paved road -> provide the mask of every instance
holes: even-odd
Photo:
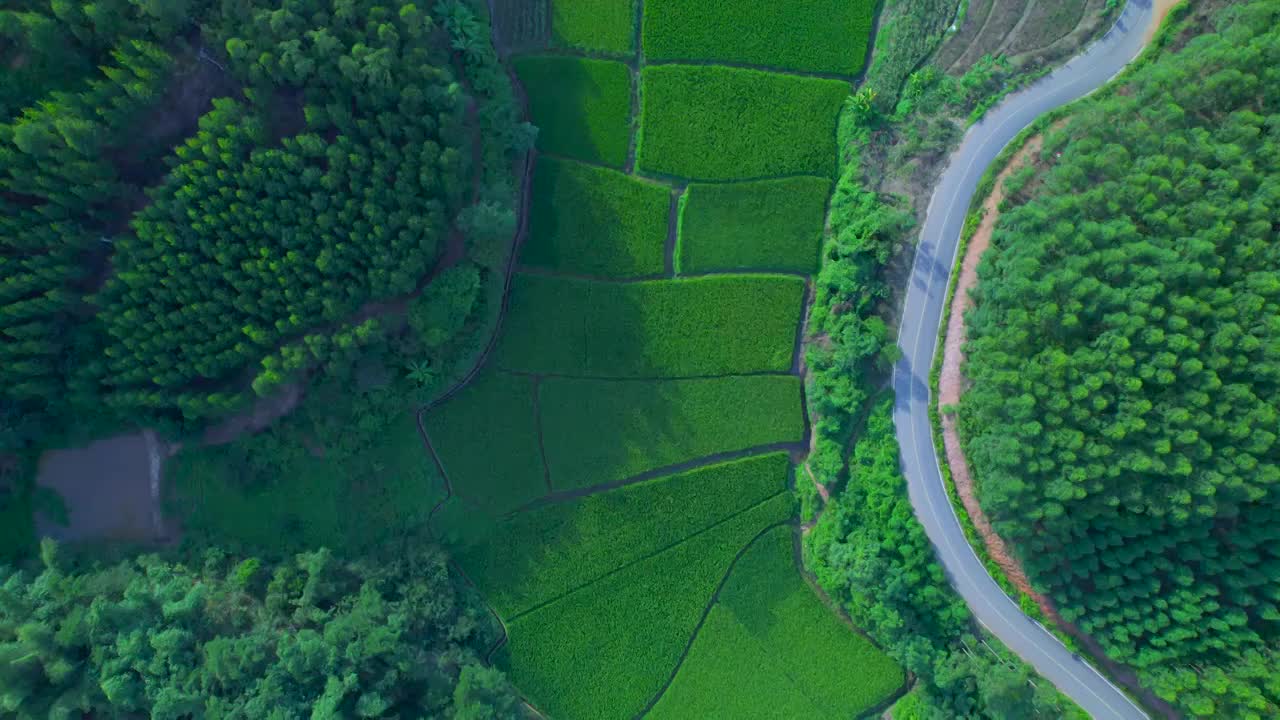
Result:
[[[929,398],[928,377],[936,348],[942,309],[965,215],[982,175],[1001,150],[1023,129],[1042,114],[1078,98],[1103,85],[1137,55],[1152,17],[1152,0],[1130,0],[1114,27],[1102,38],[1064,66],[998,105],[967,133],[961,146],[953,155],[930,202],[913,267],[899,337],[902,359],[894,368],[893,384],[896,394],[894,417],[911,502],[952,582],[981,624],[1098,720],[1145,718],[1146,714],[1088,664],[1076,658],[1055,637],[1021,611],[989,575],[968,544],[946,494],[932,440],[928,411]]]

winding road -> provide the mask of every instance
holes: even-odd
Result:
[[[1001,102],[968,131],[959,149],[954,153],[931,198],[912,269],[898,341],[903,356],[894,368],[893,385],[896,395],[894,418],[911,503],[952,583],[981,624],[1096,719],[1129,719],[1148,717],[1127,696],[1019,608],[993,580],[968,543],[944,487],[934,446],[928,411],[930,396],[928,379],[935,351],[943,306],[964,220],[981,177],[1003,148],[1039,116],[1094,91],[1120,72],[1143,48],[1153,15],[1152,0],[1129,0],[1116,23],[1106,35],[1057,70]]]

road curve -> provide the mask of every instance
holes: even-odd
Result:
[[[968,131],[935,188],[921,232],[904,307],[898,341],[903,356],[892,372],[895,397],[894,419],[910,501],[952,583],[980,623],[1097,720],[1147,718],[1145,713],[1091,666],[1077,658],[1037,622],[1021,612],[1019,608],[993,580],[968,543],[944,487],[933,442],[928,410],[930,398],[928,379],[936,347],[943,306],[964,220],[981,177],[1003,148],[1039,116],[1095,90],[1117,74],[1141,50],[1152,15],[1152,0],[1129,0],[1115,25],[1106,35],[1051,74],[1002,101]]]

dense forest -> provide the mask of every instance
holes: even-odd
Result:
[[[960,405],[961,426],[984,506],[1021,555],[1032,578],[1059,604],[1063,616],[1100,641],[1112,658],[1133,665],[1153,690],[1196,717],[1265,718],[1280,715],[1280,541],[1280,243],[1280,8],[1273,2],[1248,2],[1227,7],[1198,37],[1178,37],[1160,57],[1137,70],[1119,90],[1083,104],[1061,128],[1047,134],[1039,167],[1019,173],[981,268],[966,371],[974,384]]]
[[[387,547],[338,547],[293,555],[268,548],[220,548],[200,537],[157,555],[107,563],[102,549],[78,548],[73,559],[46,543],[36,564],[32,521],[36,459],[43,450],[141,426],[195,445],[208,428],[291,386],[309,399],[275,431],[255,436],[255,463],[236,480],[245,484],[279,482],[283,458],[305,442],[326,444],[339,473],[396,419],[439,391],[489,334],[516,225],[517,167],[534,137],[492,43],[484,5],[463,0],[381,3],[370,0],[0,0],[0,385],[0,563],[0,615],[0,717],[514,717],[523,711],[504,677],[481,661],[497,638],[489,616],[464,593],[440,552],[424,541],[389,561]]]
[[[367,0],[298,0],[284,3],[112,0],[88,4],[9,2],[0,11],[0,62],[14,73],[0,101],[0,175],[0,320],[4,414],[27,421],[5,425],[5,445],[11,447],[40,431],[107,415],[115,424],[145,422],[179,431],[243,408],[254,398],[404,326],[403,315],[384,321],[440,267],[465,263],[479,269],[502,256],[490,244],[514,228],[513,190],[482,183],[485,162],[501,164],[530,141],[508,106],[476,105],[505,81],[483,26],[464,2],[443,2],[428,10],[405,2],[388,6]],[[507,144],[495,157],[487,151],[493,135]]]
[[[344,561],[321,549],[276,564],[209,551],[194,565],[175,564],[150,555],[85,571],[63,563],[53,542],[45,541],[38,575],[0,568],[0,716],[23,720],[93,717],[110,718],[365,718],[380,717],[507,718],[519,715],[519,700],[500,673],[481,664],[482,656],[495,639],[485,610],[456,593],[441,553],[419,548],[394,561]]]

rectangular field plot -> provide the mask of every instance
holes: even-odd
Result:
[[[621,62],[549,55],[519,57],[514,60],[514,68],[527,92],[531,120],[539,129],[537,145],[542,151],[621,168],[625,164],[630,143],[632,78],[630,69]]]
[[[869,0],[644,0],[643,45],[647,60],[719,61],[758,65],[791,70],[853,75],[863,67],[871,31],[875,2]]]
[[[699,717],[768,718],[779,717],[820,719],[858,716],[892,696],[905,683],[904,673],[892,660],[836,617],[803,582],[794,565],[790,528],[778,527],[756,540],[736,564],[674,681],[648,717],[660,720]]]
[[[799,378],[788,375],[765,375],[686,380],[626,381],[548,378],[541,383],[539,393],[544,445],[554,491],[561,491],[619,481],[637,474],[718,453],[741,450],[777,443],[802,441],[804,429]]]
[[[286,554],[324,546],[353,553],[366,552],[425,533],[429,512],[444,495],[444,486],[421,439],[413,412],[406,411],[367,453],[340,459],[320,456],[296,438],[279,433],[282,428],[229,446],[187,448],[171,460],[165,469],[175,511],[180,513],[187,538],[231,548],[268,548]],[[256,478],[245,462],[246,447],[257,457],[272,453],[278,466],[264,478]]]
[[[629,55],[635,52],[635,40],[636,0],[553,0],[551,9],[552,19],[552,36],[556,44],[562,47],[620,55]]]
[[[617,172],[573,161],[543,156],[538,159],[534,178],[530,233],[522,252],[521,261],[525,265],[570,273],[611,276],[620,278],[662,274],[665,268],[665,254],[670,206],[670,190],[666,187]]]
[[[662,65],[646,67],[642,73],[642,118],[637,163],[646,172],[700,180],[736,180],[803,174],[833,177],[836,165],[835,131],[838,112],[850,90],[848,83],[835,80],[801,77],[719,66]]]
[[[677,271],[684,273],[747,269],[814,273],[817,269],[825,218],[826,205],[832,184],[827,178],[795,177],[740,183],[718,184],[691,183],[681,203],[680,228]]]
[[[544,505],[517,513],[492,525],[466,529],[452,554],[503,617],[508,620],[709,528],[786,490],[790,466],[787,454],[774,453],[687,471],[576,499]]]
[[[424,426],[451,482],[455,494],[496,516],[528,502],[546,493],[545,473],[538,441],[533,405],[533,385],[529,378],[484,371],[457,395],[424,416]]]
[[[797,277],[728,275],[686,279],[617,283],[518,275],[514,279],[503,336],[495,352],[499,368],[550,374],[606,378],[647,378],[745,374],[759,372],[784,372],[790,369],[804,292],[804,282]]]
[[[508,622],[509,640],[498,663],[532,703],[550,717],[576,720],[635,717],[668,679],[716,588],[737,553],[764,528],[783,521],[794,511],[789,493],[782,493],[674,546],[632,564],[537,609]]]

